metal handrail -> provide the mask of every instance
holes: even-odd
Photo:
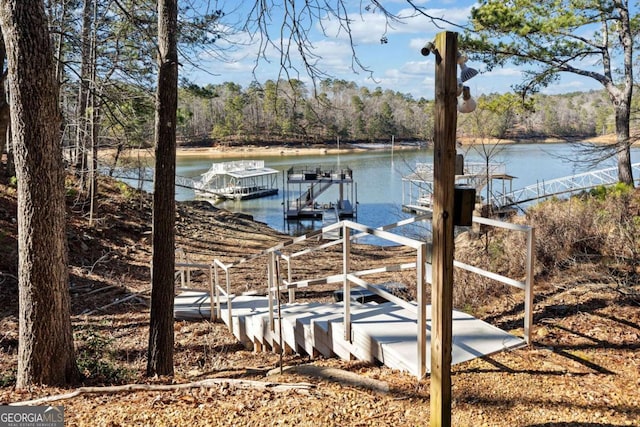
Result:
[[[232,300],[235,295],[231,294],[230,289],[231,280],[230,273],[231,264],[225,264],[216,258],[213,262],[212,266],[214,270],[214,278],[215,302],[216,314],[214,318],[221,318],[221,308],[220,295],[221,293],[226,297],[228,316],[228,327],[231,332],[233,330],[232,317]],[[225,273],[225,280],[226,288],[222,288],[219,283],[219,277],[218,268],[222,269]],[[214,313],[214,302],[211,297],[211,293],[210,295],[211,312]]]
[[[611,185],[619,182],[617,167],[602,169],[544,181],[531,185],[500,195],[494,197],[494,202],[501,207],[507,207],[566,194],[571,194],[587,190],[604,185]],[[638,177],[640,173],[640,163],[635,163],[631,165],[634,176]]]
[[[213,269],[211,264],[195,263],[191,262],[186,251],[182,248],[176,248],[176,256],[183,262],[176,262],[173,268],[177,269],[175,278],[180,277],[181,282],[180,289],[185,290],[191,290],[191,270],[204,270],[207,274],[208,278],[210,295],[213,295],[214,288]],[[210,297],[211,311],[210,320],[215,322],[215,314],[213,308],[213,301]]]
[[[427,282],[426,266],[427,243],[394,234],[384,230],[372,228],[352,221],[345,220],[323,228],[320,232],[324,233],[342,228],[342,238],[338,240],[343,246],[343,252],[342,273],[311,281],[291,282],[291,274],[289,269],[286,280],[278,279],[279,271],[276,258],[284,258],[279,249],[272,251],[268,265],[269,287],[268,285],[269,317],[271,331],[275,333],[274,305],[272,296],[275,291],[278,302],[281,290],[280,283],[285,284],[284,288],[288,290],[300,287],[324,283],[343,283],[343,303],[344,339],[351,343],[351,282],[369,289],[373,289],[375,293],[394,302],[398,302],[402,300],[385,291],[372,287],[358,276],[379,272],[390,271],[399,271],[403,269],[416,268],[416,287],[418,291],[418,305],[417,309],[406,302],[401,302],[402,306],[411,310],[417,310],[418,361],[420,377],[424,376],[427,370],[426,349],[426,291],[425,287]],[[359,232],[358,235],[372,235],[416,250],[416,262],[400,264],[378,268],[353,272],[350,269],[352,230]],[[309,239],[308,235],[293,240],[300,242]],[[287,259],[289,267],[292,256],[288,254]]]
[[[220,295],[224,294],[227,298],[228,318],[229,327],[232,331],[232,300],[235,296],[230,293],[230,271],[233,267],[260,257],[267,256],[269,319],[270,329],[275,335],[274,300],[278,302],[278,315],[280,319],[279,298],[281,291],[288,291],[290,301],[294,301],[295,289],[310,286],[342,282],[343,291],[344,323],[345,340],[351,342],[351,283],[362,287],[417,314],[418,360],[418,372],[421,377],[426,374],[426,284],[430,282],[430,267],[427,261],[429,250],[427,243],[392,233],[388,230],[418,221],[431,220],[432,212],[426,208],[421,215],[377,228],[373,228],[351,221],[345,220],[322,228],[298,237],[291,238],[265,250],[228,264],[223,263],[217,259],[212,264],[215,275],[214,297],[217,317],[221,317]],[[508,223],[480,217],[473,217],[473,222],[526,233],[526,277],[524,281],[520,281],[454,260],[454,266],[525,291],[524,341],[530,343],[532,327],[534,227]],[[371,235],[415,250],[416,262],[396,264],[351,272],[351,240],[365,235]],[[291,265],[294,258],[314,251],[331,247],[337,244],[343,244],[342,272],[320,278],[292,281]],[[417,306],[405,301],[365,281],[361,277],[377,273],[406,270],[416,268]],[[288,254],[283,253],[282,250],[328,232],[340,229],[342,231],[340,239]],[[280,259],[287,261],[287,278],[280,277]],[[218,269],[225,271],[226,288],[220,286]]]

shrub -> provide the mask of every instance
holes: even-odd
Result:
[[[117,366],[111,345],[113,340],[101,334],[91,328],[81,330],[75,334],[75,341],[78,347],[77,362],[79,370],[85,377],[97,382],[110,384],[124,382],[130,377],[130,373],[127,369]]]
[[[559,268],[563,268],[574,263],[579,259],[583,259],[601,255],[601,251],[607,236],[598,222],[598,209],[593,203],[575,198],[564,201],[558,200],[550,200],[539,204],[529,209],[527,213],[527,222],[535,228],[536,242],[536,262],[540,263],[547,271]]]
[[[115,185],[123,196],[128,199],[133,199],[135,196],[135,191],[132,187],[125,183],[120,181],[116,181]]]
[[[578,262],[587,262],[602,263],[608,268],[622,269],[633,273],[640,263],[640,218],[639,214],[640,197],[632,188],[623,184],[618,184],[611,187],[598,187],[588,194],[566,200],[550,200],[531,208],[527,213],[527,222],[536,228],[536,262],[541,264],[547,271],[565,267]]]

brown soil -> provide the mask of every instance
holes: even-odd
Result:
[[[267,377],[267,371],[278,365],[278,354],[253,352],[242,348],[222,323],[176,321],[175,374],[174,378],[144,378],[149,314],[150,198],[113,183],[102,185],[95,223],[90,226],[85,206],[69,195],[70,285],[78,358],[87,377],[83,385],[183,383],[212,377],[294,383],[312,383],[311,390],[279,392],[269,389],[245,389],[228,385],[171,391],[146,391],[87,394],[53,403],[65,406],[65,425],[110,426],[146,425],[241,426],[283,425],[344,426],[370,425],[391,426],[428,425],[430,378],[419,381],[405,373],[360,362],[333,359],[309,360],[306,356],[285,355],[284,365],[312,364],[343,369],[390,384],[388,394],[308,375],[289,373]],[[454,366],[452,424],[456,426],[640,426],[640,301],[638,287],[582,280],[578,270],[554,275],[546,282],[536,284],[534,343],[530,346]],[[287,237],[251,219],[214,208],[204,202],[179,203],[177,224],[178,246],[185,249],[193,261],[210,262],[217,257],[228,263],[284,241]],[[69,391],[74,388],[35,387],[18,392],[13,382],[17,364],[17,235],[15,190],[2,183],[0,206],[0,405]],[[472,309],[477,316],[506,330],[518,331],[522,325],[521,295],[513,293]],[[233,292],[264,289],[263,269],[248,263],[233,276],[240,284]],[[379,258],[403,259],[406,255],[402,250],[356,247],[357,263],[375,262]],[[333,267],[330,257],[309,260],[309,271],[330,271]],[[329,299],[331,289],[319,289],[298,295],[302,298]],[[194,273],[194,280],[203,281],[205,276]]]

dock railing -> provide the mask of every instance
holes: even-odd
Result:
[[[199,263],[192,262],[183,248],[177,248],[175,252],[176,261],[175,264],[175,271],[176,269],[175,279],[180,279],[179,290],[192,290],[194,289],[191,278],[191,272],[195,270],[203,271],[207,275],[208,283],[208,290],[212,296],[214,292],[214,283],[213,264]],[[212,303],[211,308],[211,320],[215,321],[215,316]]]
[[[430,246],[427,242],[398,235],[387,231],[412,223],[431,220],[432,212],[426,210],[419,215],[374,229],[352,221],[345,220],[322,228],[298,237],[293,237],[270,248],[228,264],[217,259],[209,266],[213,271],[213,280],[211,286],[211,303],[212,319],[221,318],[221,296],[226,298],[229,327],[232,331],[232,304],[235,297],[231,292],[231,269],[250,260],[264,257],[267,274],[267,289],[270,330],[281,341],[283,335],[275,329],[281,327],[280,317],[280,297],[283,292],[287,292],[289,301],[294,303],[296,290],[319,285],[342,284],[344,310],[343,314],[344,340],[350,343],[352,338],[351,321],[352,304],[351,293],[353,284],[417,314],[417,349],[419,378],[423,378],[427,371],[426,349],[427,343],[427,321],[426,314],[427,300],[426,285],[431,283]],[[535,240],[533,227],[473,216],[473,222],[525,233],[526,237],[525,281],[520,281],[455,260],[456,267],[517,288],[525,291],[524,306],[524,340],[530,344],[533,318],[533,265]],[[359,270],[352,269],[352,241],[367,235],[373,236],[413,250],[414,262],[396,263]],[[342,245],[342,258],[339,272],[320,277],[292,280],[295,259],[337,245]],[[381,287],[367,281],[363,277],[381,273],[405,271],[415,269],[416,303],[406,301]],[[341,231],[339,239],[321,243],[295,252],[288,250],[293,246],[335,231]],[[286,264],[286,275],[281,274],[281,260]],[[220,286],[221,277],[220,271],[224,271],[225,287]]]
[[[488,278],[501,283],[523,290],[525,294],[524,299],[524,338],[527,344],[531,344],[531,338],[533,321],[534,277],[535,243],[535,229],[531,226],[515,224],[482,217],[475,216],[471,219],[476,223],[505,229],[525,234],[526,243],[525,270],[525,281],[520,281],[454,260],[454,266],[459,268]]]

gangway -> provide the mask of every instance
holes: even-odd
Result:
[[[333,186],[333,182],[327,181],[313,182],[306,191],[292,203],[296,206],[312,206],[315,200],[328,189]]]
[[[575,194],[601,186],[613,185],[619,182],[618,177],[618,167],[612,167],[604,169],[582,173],[541,182],[510,192],[496,195],[493,202],[500,209],[524,204],[535,201],[540,201],[551,197]],[[634,163],[632,166],[632,172],[636,182],[640,181],[640,163]]]
[[[126,182],[134,182],[153,183],[154,177],[152,168],[133,168],[129,169],[119,168],[111,172],[110,176],[116,179]],[[190,189],[195,191],[196,185],[193,178],[177,175],[175,177],[175,186],[178,187]],[[107,174],[107,168],[100,168],[103,173]],[[146,191],[153,192],[153,186]]]
[[[215,259],[211,265],[193,265],[208,271],[209,282],[206,290],[195,291],[188,282],[185,286],[190,289],[177,292],[174,308],[176,318],[204,318],[223,321],[238,340],[256,351],[294,352],[314,358],[319,356],[368,361],[411,373],[420,379],[430,372],[430,352],[431,306],[426,303],[426,287],[432,282],[429,246],[426,242],[408,238],[388,231],[414,222],[430,220],[433,212],[425,212],[418,216],[375,229],[346,220],[285,241],[270,248],[229,263]],[[532,227],[475,217],[474,221],[486,225],[504,228],[526,234],[525,280],[513,279],[455,260],[453,266],[524,291],[524,320],[523,337],[519,337],[456,309],[452,314],[452,364],[459,363],[498,352],[523,346],[530,342],[533,322],[533,272],[534,236]],[[406,249],[400,258],[375,257],[370,265],[352,262],[352,241],[366,235],[387,240]],[[231,282],[232,270],[246,262],[264,263],[266,273],[266,291],[261,295],[254,290],[247,294],[234,294]],[[304,290],[318,286],[333,286],[341,290],[341,299],[331,303],[323,302],[300,303],[296,301],[296,290]],[[403,298],[388,291],[396,284],[388,281],[389,273],[406,272],[401,277],[415,277],[415,300]],[[336,271],[322,276],[307,264],[321,256],[338,258],[326,264]],[[352,296],[363,291],[373,293],[386,302],[357,302]],[[340,239],[310,246],[320,235],[339,230]],[[176,268],[189,269],[189,265],[179,264]],[[343,250],[330,249],[340,244]],[[283,301],[288,293],[288,302]]]
[[[323,228],[339,222],[339,212],[337,206],[333,206],[332,208],[327,209],[323,212],[322,223]],[[327,240],[335,240],[340,238],[340,231],[341,230],[337,229],[323,234],[323,238]]]

